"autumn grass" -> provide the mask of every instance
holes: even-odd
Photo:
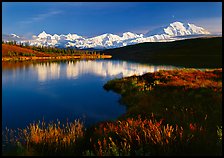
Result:
[[[142,156],[175,155],[194,155],[206,156],[211,155],[222,155],[222,69],[205,70],[189,69],[183,69],[179,70],[174,70],[160,71],[152,73],[147,73],[141,76],[134,76],[111,80],[104,85],[105,90],[112,90],[122,95],[120,102],[127,106],[127,110],[126,114],[119,117],[117,121],[110,122],[108,121],[98,123],[86,129],[80,121],[75,121],[71,123],[61,124],[61,122],[45,124],[45,122],[40,122],[31,124],[25,129],[12,130],[6,129],[3,135],[5,140],[16,147],[16,151],[10,155],[66,155],[99,156],[134,156],[138,155]]]
[[[4,43],[3,45],[2,43],[2,61],[26,61],[33,60],[31,61],[40,60],[61,60],[80,59],[97,59],[112,58],[112,56],[98,53],[91,51],[68,49],[50,48],[44,47],[26,46],[14,44],[8,44]]]
[[[64,124],[61,124],[59,120],[57,123],[52,122],[47,124],[44,121],[30,124],[27,128],[23,129],[11,130],[13,129],[6,129],[4,135],[5,141],[17,146],[19,149],[19,147],[27,149],[21,154],[29,153],[30,151],[34,153],[34,154],[43,155],[74,155],[79,154],[79,151],[75,150],[77,147],[78,142],[82,139],[84,134],[84,129],[85,131],[83,124],[78,120],[74,120],[76,121]]]
[[[151,113],[154,113],[157,119],[164,119],[164,124],[169,124],[173,126],[177,125],[183,127],[186,133],[190,133],[189,127],[200,126],[204,133],[204,137],[202,138],[196,143],[195,148],[186,150],[191,152],[194,155],[201,154],[210,155],[208,154],[215,155],[221,152],[221,148],[217,146],[218,134],[217,136],[218,127],[222,127],[222,69],[203,70],[193,69],[181,69],[177,70],[162,70],[152,73],[147,73],[141,76],[133,76],[109,81],[103,86],[107,90],[112,90],[122,95],[120,102],[126,106],[127,110],[126,114],[120,117],[121,119],[131,118],[135,118],[139,115],[144,118],[148,118]]]
[[[6,129],[4,135],[4,141],[7,141],[10,145],[14,145],[14,151],[10,151],[10,153],[4,153],[4,155],[18,155],[22,156],[37,155],[59,155],[106,156],[154,155],[178,155],[178,153],[184,154],[180,149],[184,148],[188,143],[200,138],[201,137],[196,137],[198,132],[203,132],[203,129],[199,126],[190,124],[189,128],[191,132],[187,134],[182,127],[169,125],[163,123],[163,119],[157,121],[152,113],[149,119],[144,119],[139,115],[137,119],[131,118],[123,120],[118,120],[114,122],[102,122],[90,128],[86,131],[83,125],[80,121],[75,121],[72,123],[60,124],[60,120],[56,123],[50,123],[46,125],[44,121],[30,124],[27,128],[14,130],[10,129]]]
[[[93,146],[93,154],[99,156],[111,156],[109,155],[118,156],[128,156],[133,155],[131,156],[137,155],[141,156],[164,155],[174,155],[180,152],[181,147],[183,148],[186,144],[194,139],[195,133],[198,129],[192,129],[192,133],[188,135],[185,133],[183,128],[178,126],[174,126],[167,124],[163,124],[163,120],[157,121],[152,114],[150,119],[143,119],[139,116],[137,119],[129,118],[125,120],[119,120],[115,122],[110,122],[102,123],[97,127],[95,128],[94,135],[90,138]]]

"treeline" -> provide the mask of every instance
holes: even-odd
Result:
[[[17,43],[14,39],[13,41],[2,41],[2,44],[17,45],[22,46],[20,47],[25,46],[29,46],[29,43],[28,42],[24,43],[20,42],[18,45],[18,42]]]
[[[73,48],[59,48],[53,47],[47,46],[49,47],[43,46],[32,46],[27,42],[24,43],[20,42],[19,43],[15,41],[6,41],[8,42],[2,41],[2,44],[6,44],[19,46],[19,47],[31,49],[35,51],[51,54],[60,55],[97,55],[97,56],[101,55],[100,53],[94,50],[95,51],[85,50],[80,50]]]
[[[30,53],[17,52],[13,51],[8,51],[8,52],[7,56],[11,57],[22,56],[27,56],[25,57],[30,56],[36,56],[36,54]]]

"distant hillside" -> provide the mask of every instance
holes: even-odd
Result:
[[[49,57],[53,56],[68,55],[86,54],[93,54],[98,52],[100,51],[94,50],[81,50],[73,48],[62,48],[46,47],[28,46],[24,46],[16,44],[13,44],[6,43],[2,44],[2,57],[6,57],[11,55],[8,55],[14,53],[18,54],[14,56],[21,56],[22,52],[24,54],[30,55],[28,54],[33,54],[37,57]]]
[[[112,59],[126,60],[140,62],[144,63],[159,64],[179,66],[189,67],[202,68],[207,68],[222,67],[222,37],[212,37],[208,38],[199,38],[182,40],[171,42],[150,42],[133,45],[123,47],[119,48],[105,50],[101,53],[112,55]]]
[[[8,56],[9,51],[10,52],[23,53],[32,54],[36,54],[34,55],[38,57],[42,56],[40,57],[45,57],[52,56],[52,55],[45,53],[33,50],[28,48],[24,48],[17,45],[2,44],[2,57]]]
[[[35,60],[62,60],[81,59],[100,59],[111,58],[111,55],[104,55],[99,53],[95,51],[79,50],[67,48],[67,49],[62,48],[64,49],[49,47],[42,47],[18,45],[16,43],[11,42],[7,43],[2,43],[2,61],[9,61],[16,60],[14,61]]]

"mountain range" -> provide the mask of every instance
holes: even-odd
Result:
[[[52,35],[47,33],[44,31],[37,35],[33,35],[31,40],[26,39],[15,34],[7,35],[2,35],[3,41],[9,41],[14,40],[18,42],[23,42],[21,43],[27,42],[31,45],[40,46],[66,47],[71,47],[81,49],[91,49],[89,48],[98,49],[105,49],[116,48],[140,43],[149,42],[166,42],[178,40],[195,37],[207,35],[212,35],[209,31],[201,27],[189,23],[185,24],[180,22],[173,22],[167,26],[158,28],[149,32],[145,34],[138,34],[130,32],[124,32],[121,36],[114,34],[109,33],[103,34],[99,36],[88,38],[75,34],[70,33],[66,35],[62,34],[60,35],[56,34]]]

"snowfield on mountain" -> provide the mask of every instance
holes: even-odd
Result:
[[[70,33],[66,35],[61,34],[61,35],[54,34],[54,35],[49,34],[44,31],[38,35],[33,35],[31,40],[29,40],[22,38],[15,34],[7,35],[9,36],[3,35],[3,40],[6,41],[9,39],[11,40],[15,40],[22,43],[27,42],[31,45],[38,46],[42,46],[65,47],[72,47],[82,49],[87,49],[91,48],[98,49],[103,49],[116,48],[139,43],[148,42],[166,42],[184,39],[202,35],[210,35],[209,31],[201,27],[189,23],[185,24],[180,22],[173,22],[167,26],[158,28],[149,32],[145,34],[138,34],[130,32],[126,32],[122,34],[122,36],[117,35],[108,33],[102,35],[89,38],[83,37],[79,35]]]

